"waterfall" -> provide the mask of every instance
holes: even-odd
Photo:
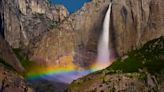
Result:
[[[110,3],[104,19],[102,33],[99,40],[98,47],[98,53],[96,66],[98,69],[102,69],[107,67],[110,63],[110,55],[109,44],[109,40],[110,36],[109,38],[110,34],[109,36],[110,29],[109,31],[110,23],[110,18],[111,8],[112,4]]]

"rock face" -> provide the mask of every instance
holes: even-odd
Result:
[[[75,54],[75,58],[76,56],[78,57],[74,59],[76,63],[76,60],[82,60],[78,62],[80,63],[80,65],[84,66],[91,62],[87,62],[93,60],[94,60],[96,55],[97,41],[97,40],[92,41],[94,40],[92,39],[98,39],[98,34],[101,29],[101,24],[105,15],[101,16],[101,14],[105,14],[105,12],[104,8],[102,9],[103,6],[100,6],[100,4],[95,4],[95,2],[91,2],[93,3],[85,4],[83,8],[70,16],[64,21],[55,28],[49,32],[45,35],[43,37],[41,41],[36,44],[38,45],[34,47],[37,47],[33,49],[32,54],[32,58],[35,57],[40,57],[43,59],[48,59],[44,61],[51,61],[49,62],[56,61],[56,58],[60,57],[64,55],[71,54],[73,57]],[[93,8],[97,6],[99,8]],[[91,56],[93,58],[91,58],[87,56]],[[93,33],[93,34],[90,33],[94,32]],[[58,40],[53,40],[56,39]],[[46,51],[45,49],[46,46]],[[52,49],[53,47],[53,51]]]
[[[24,71],[24,69],[17,58],[12,49],[7,42],[7,41],[4,40],[1,36],[0,34],[0,59],[3,59],[5,63],[6,63],[13,67],[16,71],[20,72]]]
[[[65,55],[65,53],[69,53],[75,57],[74,62],[79,62],[77,63],[83,66],[93,63],[90,61],[95,61],[95,59],[97,52],[97,48],[98,40],[100,36],[102,28],[103,21],[107,8],[107,7],[110,2],[109,0],[92,0],[92,1],[84,5],[80,10],[75,13],[71,15],[65,20],[61,23],[55,28],[45,35],[43,37],[40,42],[37,43],[38,46],[31,51],[33,53],[30,55],[37,57],[41,57],[42,59],[46,59],[51,62],[53,61],[54,62],[56,58]],[[134,49],[141,46],[146,42],[150,40],[158,37],[162,35],[164,35],[163,27],[164,23],[164,11],[163,9],[164,5],[164,1],[162,0],[135,0],[137,1],[131,0],[114,0],[112,3],[111,21],[110,26],[110,47],[112,50],[111,52],[113,56],[122,56],[132,49]],[[53,39],[58,38],[58,40],[53,41],[55,40]],[[67,44],[63,43],[67,41]],[[66,48],[70,48],[69,50]],[[71,36],[69,35],[72,34]]]
[[[146,42],[153,39],[158,37],[162,35],[164,35],[164,30],[163,32],[164,27],[162,26],[164,23],[164,10],[162,9],[164,6],[164,1],[162,0],[139,0],[135,1],[129,0],[116,0],[113,2],[112,13],[112,22],[113,26],[112,30],[115,38],[115,42],[116,50],[117,51],[119,55],[123,55],[127,53],[130,49],[135,48],[142,45]]]
[[[58,7],[49,4],[47,0],[11,0],[7,1],[5,0],[1,0],[0,3],[1,8],[0,9],[0,15],[1,23],[3,26],[2,34],[10,45],[15,48],[18,48],[26,46],[30,43],[30,41],[35,39],[35,38],[39,36],[43,33],[47,31],[58,22],[62,21],[64,18],[68,16],[68,11],[62,6],[56,6]],[[58,13],[59,12],[61,13]]]
[[[13,71],[7,68],[10,68],[5,66],[1,64],[0,65],[0,92],[35,92],[30,86],[30,85],[25,82],[22,77],[21,77]]]

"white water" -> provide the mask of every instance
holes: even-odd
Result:
[[[112,4],[110,4],[105,16],[103,26],[103,30],[101,31],[103,31],[101,35],[101,37],[99,41],[98,48],[98,53],[96,67],[95,66],[96,70],[98,70],[103,69],[110,65],[111,61],[110,63],[110,58],[109,43],[109,32],[110,18],[111,8]],[[79,71],[78,70],[70,72],[66,73],[62,73],[54,74],[44,77],[47,78],[48,76],[48,80],[53,80],[68,84],[72,82],[72,81],[77,79],[88,74],[92,72],[95,72],[90,70]]]
[[[112,7],[112,5],[111,2],[106,13],[104,20],[102,32],[98,45],[98,51],[97,62],[96,66],[100,69],[106,68],[110,63],[110,57],[109,42],[109,37],[110,39],[109,34],[110,30],[109,29],[110,25],[109,27],[110,23],[111,5]]]

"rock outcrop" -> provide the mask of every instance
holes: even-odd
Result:
[[[43,33],[47,31],[54,26],[59,22],[63,20],[64,18],[68,16],[68,12],[62,5],[58,6],[54,6],[49,4],[47,0],[7,0],[1,0],[0,3],[0,14],[1,22],[3,26],[3,29],[1,33],[3,33],[3,34],[8,43],[14,48],[21,48],[27,46],[30,42]]]
[[[107,8],[107,7],[110,2],[109,0],[92,0],[91,2],[87,3],[78,11],[69,16],[68,18],[61,23],[55,28],[43,36],[43,37],[40,42],[37,43],[38,46],[31,51],[32,52],[32,56],[39,57],[50,62],[54,62],[56,58],[65,55],[65,53],[69,53],[75,57],[74,62],[79,64],[83,66],[90,64],[94,61],[97,53],[97,46],[99,37],[101,33],[103,21]],[[121,56],[125,55],[129,51],[133,49],[137,48],[141,46],[146,42],[150,40],[158,37],[162,35],[164,35],[164,30],[163,32],[164,26],[164,10],[163,12],[164,1],[162,0],[135,0],[137,1],[131,0],[114,0],[112,3],[111,21],[110,26],[110,47],[108,48],[112,49],[111,53],[113,54],[113,57],[117,56]],[[55,41],[54,41],[57,37],[59,39]],[[66,48],[70,48],[69,50]],[[67,42],[67,44],[64,43]],[[54,50],[57,49],[59,50]]]
[[[0,65],[0,92],[35,92],[29,84],[25,81],[24,80],[23,78],[14,71],[13,71],[7,67],[1,64]]]
[[[9,46],[8,42],[3,39],[1,35],[0,36],[0,59],[4,60],[2,61],[8,64],[13,67],[16,71],[21,72],[25,71],[24,70],[24,69],[20,62],[17,58],[11,47]]]
[[[160,79],[161,83],[160,85],[157,81],[158,78],[153,75],[145,75],[141,73],[127,73],[125,74],[113,74],[109,75],[97,74],[88,76],[82,79],[79,79],[73,82],[70,86],[67,92],[103,92],[137,92],[148,92],[150,91],[163,92],[163,87],[164,85],[162,84],[164,81],[163,79]],[[157,77],[163,77],[163,75],[161,75]],[[152,83],[149,83],[150,82]]]

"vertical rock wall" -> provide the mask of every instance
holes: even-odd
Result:
[[[68,12],[63,6],[59,6],[57,7],[49,4],[47,0],[1,0],[1,4],[0,9],[2,19],[3,17],[2,24],[3,22],[5,41],[6,39],[13,48],[22,48],[28,46],[31,41],[45,32],[47,32],[47,31],[58,23],[65,19],[65,17],[67,17],[69,13]],[[59,13],[61,14],[58,14]]]

